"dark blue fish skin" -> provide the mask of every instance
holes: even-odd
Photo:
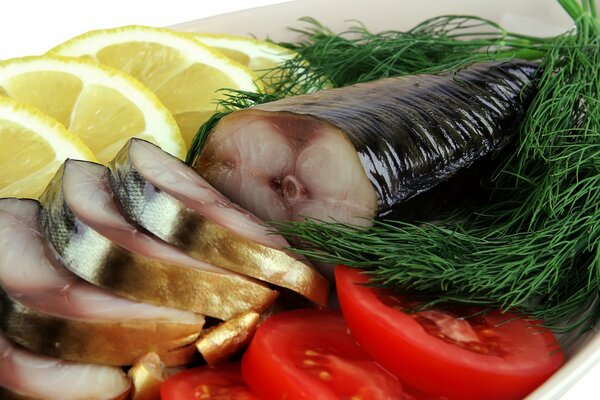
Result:
[[[483,157],[504,147],[521,121],[536,90],[534,82],[538,69],[537,65],[527,61],[513,60],[505,62],[475,64],[453,73],[390,78],[288,98],[254,107],[258,110],[308,115],[329,122],[344,131],[357,151],[366,173],[376,192],[378,200],[378,216],[384,216],[394,212],[398,205],[446,180]]]

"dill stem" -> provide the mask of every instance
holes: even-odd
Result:
[[[445,16],[428,19],[407,32],[391,31],[374,34],[359,26],[337,35],[314,20],[304,19],[313,26],[299,31],[307,37],[302,42],[282,44],[302,54],[278,69],[283,81],[268,90],[269,95],[237,92],[221,102],[227,112],[291,95],[392,76],[452,71],[471,63],[514,58],[541,60],[539,91],[515,140],[516,151],[508,156],[490,184],[491,201],[470,210],[456,210],[450,215],[441,215],[434,224],[409,224],[396,221],[376,220],[368,231],[351,226],[311,221],[278,224],[274,227],[285,236],[308,246],[295,251],[320,261],[348,264],[366,270],[375,284],[408,290],[434,302],[454,301],[517,309],[564,330],[586,331],[600,320],[600,104],[600,26],[594,0],[557,0],[575,22],[576,29],[552,38],[537,38],[508,32],[493,22],[470,16]],[[199,154],[203,141],[221,116],[215,115],[200,131],[188,156],[189,164]],[[485,31],[473,34],[473,28]]]
[[[494,58],[500,60],[514,58],[529,60],[538,60],[543,58],[547,53],[547,51],[534,49],[521,49],[514,51],[515,50],[499,52],[494,54]]]
[[[561,5],[563,8],[569,15],[573,20],[577,20],[584,12],[584,9],[578,4],[576,0],[558,0],[558,1]]]

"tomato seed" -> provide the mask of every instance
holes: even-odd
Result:
[[[199,399],[203,399],[210,398],[210,393],[211,391],[209,386],[204,384],[197,386],[194,393],[194,398]]]
[[[320,371],[318,377],[319,375],[319,378],[325,381],[331,381],[333,378],[331,374],[329,372],[325,371]]]

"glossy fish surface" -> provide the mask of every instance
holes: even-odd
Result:
[[[196,259],[282,287],[292,290],[320,306],[326,305],[328,294],[328,281],[306,262],[287,252],[284,248],[290,245],[279,235],[273,234],[253,215],[233,204],[188,166],[151,143],[138,139],[131,139],[110,164],[110,178],[112,187],[121,206],[130,219],[165,241],[181,249]]]
[[[259,282],[207,263],[196,260],[170,245],[134,226],[121,214],[105,179],[109,169],[101,165],[83,161],[67,160],[41,197],[44,233],[69,269],[87,281],[114,291],[120,295],[131,299],[195,312],[225,320],[247,310],[261,311],[270,305],[277,293]]]
[[[43,237],[38,219],[39,205],[35,200],[0,199],[0,327],[10,339],[33,351],[55,357],[90,363],[100,363],[112,365],[131,365],[137,357],[154,350],[170,364],[180,364],[188,361],[193,353],[193,344],[203,326],[204,320],[202,316],[190,312],[131,301],[89,284],[68,271],[54,256]]]
[[[503,147],[521,120],[535,89],[533,82],[537,73],[537,65],[526,61],[513,60],[507,62],[474,64],[456,72],[438,75],[421,75],[391,78],[287,98],[234,112],[224,117],[211,132],[200,154],[194,161],[194,168],[209,182],[233,201],[265,220],[285,221],[302,219],[306,217],[367,225],[370,219],[391,214],[407,200],[443,182],[481,158]]]

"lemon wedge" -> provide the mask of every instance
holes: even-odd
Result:
[[[269,70],[282,64],[298,55],[298,53],[275,44],[271,42],[263,41],[248,37],[221,34],[201,33],[195,33],[194,35],[197,40],[219,51],[239,63],[247,66],[257,73],[259,77],[264,75]]]
[[[222,54],[197,41],[191,34],[177,32],[166,29],[141,26],[127,26],[119,28],[92,31],[76,37],[52,49],[49,53],[58,54],[65,56],[86,56],[130,74],[154,92],[175,118],[188,147],[200,126],[217,110],[216,101],[224,95],[217,90],[224,88],[251,91],[256,91],[256,76],[250,68],[235,62]]]
[[[22,197],[37,198],[42,192],[64,160],[68,158],[95,161],[95,157],[89,148],[71,132],[56,120],[44,114],[32,107],[20,104],[8,98],[0,96],[0,161],[0,197]]]
[[[92,151],[100,162],[106,163],[112,159],[128,139],[134,136],[144,138],[160,146],[168,152],[181,158],[185,155],[185,146],[176,123],[170,113],[160,102],[155,95],[134,79],[119,71],[88,60],[53,56],[27,57],[0,62],[0,93],[10,97],[22,103],[31,105],[61,122],[66,128],[78,136]]]

